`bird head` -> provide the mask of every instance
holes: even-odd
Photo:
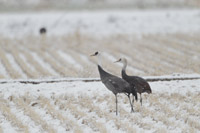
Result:
[[[119,62],[125,64],[127,63],[127,60],[124,58],[120,58],[120,59],[114,62],[114,63],[118,63]]]
[[[99,55],[99,52],[98,51],[93,54],[89,56],[95,56]]]
[[[114,62],[114,63],[121,62],[122,59],[120,57],[120,59]]]

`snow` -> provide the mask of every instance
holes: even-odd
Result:
[[[62,51],[58,51],[58,53],[65,61],[66,59],[66,63],[67,62],[76,68],[82,70],[83,68],[78,62],[73,59],[73,57],[72,57],[68,54]]]
[[[151,87],[154,88],[155,93],[165,93],[163,92],[170,93],[178,93],[184,95],[188,92],[196,93],[200,92],[199,88],[198,87],[200,84],[200,80],[194,80],[194,82],[190,81],[191,80],[182,81],[176,80],[178,81],[171,81],[170,83],[166,81],[162,81],[156,82],[151,83]],[[190,91],[189,89],[190,87]]]
[[[16,117],[20,120],[21,120],[23,124],[28,123],[28,126],[30,130],[29,131],[29,132],[34,133],[35,132],[39,132],[40,130],[39,131],[40,128],[39,127],[34,124],[36,123],[33,123],[29,117],[24,114],[23,110],[19,109],[17,109],[13,104],[11,110],[13,112],[15,112]]]
[[[99,82],[100,80],[100,78],[39,78],[37,79],[0,79],[0,84],[7,83],[12,83],[29,82],[31,84],[32,82],[36,84],[43,83],[45,83],[66,82],[83,81],[84,82],[95,82],[95,81]],[[160,81],[163,80],[167,80],[165,81],[172,79],[176,80],[177,78],[177,80],[184,79],[182,80],[187,79],[200,79],[200,75],[198,74],[186,74],[174,73],[171,75],[155,76],[144,76],[143,78],[147,80],[153,80],[153,81],[157,79]]]
[[[170,81],[159,81],[149,82],[152,89],[152,94],[143,96],[143,104],[142,108],[138,102],[134,103],[135,112],[132,114],[129,113],[130,109],[128,104],[122,94],[119,95],[119,116],[115,116],[114,95],[101,83],[99,78],[54,78],[30,79],[20,79],[14,80],[0,79],[0,103],[2,99],[7,100],[8,105],[15,116],[25,125],[29,127],[30,132],[41,132],[43,127],[34,122],[26,113],[13,102],[8,99],[11,97],[17,97],[30,96],[36,98],[31,100],[31,104],[36,103],[40,96],[47,98],[54,109],[61,114],[74,122],[85,132],[94,132],[99,125],[93,126],[94,122],[101,122],[108,132],[128,132],[124,125],[129,125],[136,132],[160,132],[164,131],[175,132],[189,132],[191,127],[195,131],[199,131],[199,123],[200,119],[198,110],[200,105],[192,101],[195,96],[199,96],[200,92],[200,74],[184,74],[174,73],[173,75],[153,76],[143,77],[146,79],[175,79]],[[105,36],[115,34],[138,34],[175,33],[179,32],[183,33],[200,32],[200,10],[184,10],[153,10],[139,11],[135,10],[113,11],[95,11],[91,12],[87,11],[79,12],[62,12],[18,13],[0,13],[0,35],[8,37],[23,37],[26,35],[38,35],[39,28],[45,26],[47,29],[47,36],[71,34],[77,31],[84,34],[98,36]],[[66,132],[66,126],[62,121],[50,113],[47,106],[42,107],[38,101],[37,106],[27,105],[27,108],[33,109],[42,119],[59,132]],[[0,127],[5,132],[18,132],[17,125],[14,127],[10,120],[5,117],[0,109]],[[30,52],[33,57],[39,64],[53,75],[58,77],[59,75],[50,65],[43,60],[34,52]],[[58,50],[58,54],[71,65],[79,69],[83,69],[83,66],[67,53]],[[15,68],[23,78],[27,78],[23,71],[17,63],[12,55],[7,52],[6,56],[14,69]],[[75,109],[62,105],[64,109],[61,109],[59,105],[55,104],[59,100],[64,103],[68,102],[74,105]],[[92,62],[84,55],[80,54],[80,59],[86,62],[87,64]],[[7,76],[4,66],[0,63],[0,72],[3,76]],[[110,61],[118,60],[110,54],[103,54]],[[129,71],[134,72],[145,73],[133,67],[128,67]],[[77,110],[85,114],[84,118],[81,115],[77,117],[73,113]],[[173,101],[172,97],[177,94],[180,97],[179,101]],[[19,54],[23,61],[27,62],[26,58],[23,54]],[[27,64],[30,69],[35,71],[35,68]],[[88,123],[83,124],[83,120],[88,120]],[[171,114],[166,112],[168,111],[174,112]],[[187,99],[180,98],[187,96]],[[123,57],[130,58],[122,54]],[[193,115],[191,112],[194,110]]]
[[[9,78],[9,74],[8,74],[4,65],[3,65],[1,61],[0,62],[0,74],[4,76],[5,78]]]
[[[62,110],[62,115],[66,116],[72,120],[77,122],[78,126],[80,126],[82,130],[91,132],[94,131],[90,124],[86,125],[81,124],[83,120],[87,119],[88,117],[95,120],[104,124],[108,132],[114,131],[115,132],[125,132],[122,125],[119,125],[119,129],[116,129],[116,123],[123,123],[125,124],[130,122],[129,117],[133,119],[132,117],[121,114],[116,117],[113,111],[109,112],[109,108],[110,109],[114,108],[114,96],[102,83],[98,81],[88,82],[84,82],[79,79],[68,79],[70,80],[75,80],[71,82],[64,81],[62,82],[49,83],[31,84],[26,84],[10,80],[6,83],[1,83],[0,85],[1,91],[0,89],[1,98],[7,99],[11,96],[23,96],[28,94],[36,98],[43,96],[47,98],[52,100],[56,98],[60,100],[64,99],[68,100],[69,96],[78,100],[83,97],[89,98],[89,100],[93,99],[93,101],[90,101],[95,107],[92,105],[82,109],[81,103],[76,103],[75,105],[80,112],[87,114],[87,116],[78,118],[71,114],[72,112],[68,110]],[[175,128],[171,125],[167,125],[162,121],[158,121],[165,114],[162,112],[159,113],[159,106],[154,104],[147,101],[145,96],[143,100],[143,107],[136,111],[133,115],[136,122],[148,124],[143,126],[137,124],[133,126],[134,130],[141,132],[154,132],[155,129],[160,130],[168,130],[172,132],[179,132],[183,131],[182,127],[188,127],[188,125],[184,123],[185,118],[178,116],[178,121],[175,117],[164,118],[170,123],[174,122],[177,127]],[[191,95],[200,93],[200,79],[193,80],[181,80],[167,81],[149,82],[153,93],[147,97],[161,96],[165,94],[169,95],[172,94],[179,94],[182,96],[188,95],[189,92]],[[63,132],[65,130],[59,120],[54,117],[50,116],[50,114],[46,113],[47,107],[42,108],[36,105],[33,109],[40,115],[42,119],[46,121],[50,125],[52,125],[56,130],[56,127],[60,127],[59,131]],[[182,104],[175,101],[173,105],[168,104],[171,102],[164,100],[166,99],[160,98],[159,102],[163,107],[166,103],[167,105],[172,112],[180,110],[174,104]],[[21,113],[22,110],[16,109],[16,107],[11,106],[13,112],[18,116],[20,116],[20,120],[24,123],[30,119]],[[119,97],[119,103],[120,109],[125,109],[128,113],[130,109],[128,103],[124,104],[123,100],[121,99],[123,95],[121,94],[117,97]],[[187,75],[173,74],[175,75],[163,76],[161,78],[177,77],[181,78],[188,77],[200,77],[200,75]],[[153,117],[157,117],[157,121],[153,119],[150,114],[142,119],[146,109],[152,110],[153,112],[157,110]],[[1,120],[0,122],[3,127],[7,127],[12,128],[9,130],[16,130],[9,125],[7,121],[3,119],[1,113],[0,115]],[[183,104],[178,107],[184,106],[191,107],[198,110],[198,105],[193,105],[187,102],[188,101],[183,101]],[[31,130],[31,132],[34,126],[34,131],[40,131],[40,128],[33,123],[28,121]],[[103,116],[99,115],[96,111],[92,111],[97,107],[102,111]],[[197,116],[191,115],[195,119],[192,119],[196,121],[200,120]],[[45,81],[45,79],[38,79],[34,81]],[[138,107],[139,103],[135,103],[134,106]],[[55,108],[59,113],[59,106]],[[110,114],[108,119],[105,114]],[[52,79],[46,79],[46,81],[51,81]],[[63,79],[54,79],[58,81]],[[101,102],[97,101],[103,98]],[[87,101],[78,101],[83,103]],[[34,99],[31,103],[35,103]],[[158,77],[150,77],[153,78],[160,78]],[[48,101],[53,104],[53,101]],[[182,110],[181,113],[182,113],[186,110]],[[184,114],[188,116],[187,112]],[[148,107],[152,104],[151,108]],[[149,126],[153,124],[153,127]],[[126,100],[127,97],[124,96]],[[69,107],[64,107],[67,109]],[[90,106],[92,107],[90,110]]]
[[[112,62],[117,61],[117,58],[116,58],[110,54],[108,53],[104,53],[106,52],[102,53],[102,55],[103,57],[108,59],[108,60]],[[117,63],[117,65],[118,65],[118,64]]]
[[[86,64],[91,64],[91,62],[88,58],[88,57],[83,54],[78,53],[80,54],[81,61],[82,59],[85,63],[86,61]]]
[[[138,72],[139,73],[144,73],[144,72],[140,70],[130,66],[128,66],[127,69],[134,73]],[[132,60],[130,57],[123,54],[120,54],[120,57],[123,57],[127,59],[128,60]],[[121,65],[122,68],[122,64],[120,63],[118,64]]]
[[[55,120],[52,118],[53,117],[49,115],[51,114],[45,115],[47,112],[45,109],[37,108],[34,110],[37,112],[39,112],[39,114],[43,119],[45,121],[52,125],[53,125],[53,129],[56,129],[57,132],[65,132],[65,129],[59,125],[61,125],[61,122],[57,120]],[[47,117],[44,117],[45,116]]]
[[[31,54],[36,61],[37,59],[37,62],[44,68],[48,70],[46,71],[48,71],[52,74],[58,76],[59,74],[47,63],[40,58],[42,57],[39,57],[37,53],[31,52]]]
[[[39,35],[39,28],[43,27],[43,26],[47,28],[48,35],[61,35],[71,33],[78,31],[84,34],[93,35],[97,36],[101,35],[120,34],[122,33],[127,34],[140,34],[163,33],[175,33],[180,32],[184,33],[193,32],[199,32],[200,28],[200,10],[189,10],[186,9],[182,10],[147,10],[143,11],[135,10],[126,10],[122,11],[118,10],[112,11],[97,11],[89,12],[91,11],[75,12],[51,12],[29,13],[11,13],[13,14],[5,13],[0,13],[0,33],[4,36],[15,36],[32,35]]]
[[[6,55],[11,64],[11,66],[17,70],[17,72],[19,72],[22,76],[23,78],[27,78],[27,76],[23,71],[22,69],[18,64],[14,58],[12,54],[8,53]]]
[[[164,79],[177,78],[187,78],[185,77],[189,78],[193,78],[198,77],[200,76],[199,74],[186,74],[178,73],[174,73],[170,75],[156,76],[146,76],[144,77],[145,79],[156,78],[156,77],[160,79]]]
[[[24,54],[19,54],[19,56],[25,63],[30,70],[31,68],[31,71],[35,72],[36,71],[35,67],[32,67],[34,66],[30,64]]]
[[[13,128],[12,127],[11,123],[7,120],[5,118],[0,111],[0,123],[1,127],[3,130],[3,132],[9,133],[13,132],[11,133],[17,133],[17,131]]]

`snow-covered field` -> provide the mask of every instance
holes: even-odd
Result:
[[[115,99],[113,94],[104,87],[102,83],[98,81],[98,72],[95,63],[97,61],[89,56],[97,51],[101,51],[103,56],[102,59],[103,68],[116,75],[120,75],[122,65],[112,63],[122,57],[126,57],[128,61],[128,74],[133,75],[148,76],[147,79],[156,78],[200,78],[200,10],[155,10],[135,11],[132,10],[128,11],[101,11],[65,12],[21,13],[0,13],[0,132],[73,132],[140,132],[200,132],[200,79],[163,81],[149,82],[153,92],[151,95],[145,94],[143,97],[143,106],[141,107],[139,101],[134,104],[135,113],[130,113],[130,107],[127,96],[119,94],[119,116],[115,116]],[[39,35],[39,28],[47,27],[47,35]]]
[[[88,132],[164,132],[200,132],[200,88],[199,90],[200,80],[176,80],[174,81],[168,81],[150,82],[153,93],[149,95],[147,94],[143,95],[143,105],[142,107],[138,101],[134,105],[135,113],[130,113],[130,106],[127,97],[123,94],[118,95],[119,105],[119,115],[115,117],[115,99],[113,94],[105,88],[101,82],[84,82],[80,81],[51,83],[31,84],[18,83],[20,82],[0,84],[0,131],[6,132]]]
[[[55,77],[53,78],[64,77],[96,77],[99,75],[95,70],[94,60],[88,56],[96,51],[104,51],[103,62],[104,66],[110,71],[115,74],[119,74],[120,70],[120,65],[111,63],[121,57],[127,57],[129,65],[128,72],[143,76],[150,75],[163,75],[175,73],[199,73],[200,63],[200,47],[199,43],[200,27],[200,10],[184,10],[151,10],[139,11],[135,10],[121,11],[95,11],[91,12],[87,11],[79,12],[54,12],[32,13],[4,13],[0,14],[0,71],[0,78],[6,79],[13,78],[23,79],[28,78]],[[47,35],[39,36],[39,28],[43,27],[47,27]]]
[[[176,33],[163,35],[158,34],[148,35],[144,35],[140,38],[130,35],[123,34],[106,36],[102,39],[96,38],[82,34],[75,34],[67,36],[55,36],[43,38],[41,37],[26,37],[22,39],[18,39],[2,38],[0,48],[0,79],[8,79],[12,78],[16,79],[39,78],[46,78],[53,77],[51,78],[68,77],[97,77],[98,75],[95,64],[96,60],[89,56],[97,51],[103,52],[102,63],[106,69],[114,74],[120,75],[121,65],[113,63],[113,62],[122,57],[128,58],[128,73],[137,75],[148,76],[163,75],[175,73],[188,73],[186,74],[200,73],[200,55],[199,34],[189,34]]]
[[[122,11],[118,10],[114,11],[97,11],[67,12],[56,12],[22,13],[4,13],[0,14],[0,33],[4,36],[12,36],[16,37],[19,36],[34,35],[38,35],[39,28],[46,27],[49,35],[60,35],[72,33],[78,31],[84,34],[95,35],[99,37],[104,35],[104,36],[112,34],[139,34],[172,33],[180,32],[181,33],[196,32],[200,32],[200,10],[188,10],[152,10],[140,11],[134,10]]]

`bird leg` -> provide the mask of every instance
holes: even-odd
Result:
[[[133,94],[132,105],[134,104],[134,98],[135,98]]]
[[[118,102],[117,98],[117,94],[115,94],[116,100],[116,117],[118,114],[118,105],[117,107]]]
[[[140,92],[140,101],[142,107],[142,96]]]
[[[126,95],[128,96],[131,107],[131,113],[134,112],[133,107],[133,103],[131,103],[130,94]]]
[[[128,96],[131,107],[131,113],[134,112],[133,108],[133,104],[131,102],[130,94],[126,93],[124,94]],[[134,99],[133,98],[133,100],[134,100]]]

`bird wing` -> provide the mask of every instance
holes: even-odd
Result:
[[[138,84],[142,86],[147,87],[148,85],[147,81],[144,79],[140,77],[135,76],[135,80],[136,79]]]
[[[130,85],[124,80],[120,78],[113,76],[109,77],[106,78],[102,81],[107,88],[115,94],[119,93],[123,93],[127,92],[126,93],[130,92]]]
[[[130,76],[131,82],[131,84],[133,84],[138,92],[142,91],[140,92],[142,92],[146,90],[151,90],[151,89],[147,81],[144,79],[140,77],[136,76]]]

